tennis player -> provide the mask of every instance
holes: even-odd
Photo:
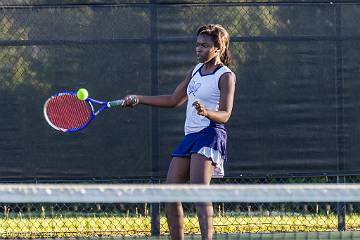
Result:
[[[224,163],[227,157],[226,142],[227,136],[224,124],[228,122],[232,112],[236,78],[234,73],[227,66],[231,60],[229,48],[229,33],[220,25],[211,24],[202,26],[197,30],[196,53],[199,63],[188,73],[186,77],[176,88],[172,94],[155,96],[129,95],[125,97],[125,107],[132,107],[139,103],[152,106],[172,108],[180,106],[187,100],[187,105],[185,125],[185,136],[172,154],[172,158],[167,175],[166,184],[176,184],[189,182],[193,184],[210,184],[212,176],[221,178],[224,174]],[[183,209],[181,203],[167,203],[166,212],[170,233],[172,239],[184,239],[184,230]],[[201,231],[202,239],[212,239],[213,233],[213,208],[212,203],[197,203],[196,207]]]

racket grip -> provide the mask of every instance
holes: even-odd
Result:
[[[126,101],[122,99],[120,100],[116,100],[108,102],[107,105],[109,108],[112,107],[119,106],[123,106],[125,102]]]

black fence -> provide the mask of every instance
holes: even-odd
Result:
[[[52,94],[63,91],[74,91],[81,87],[87,88],[92,98],[103,100],[118,99],[127,94],[164,94],[172,92],[185,75],[196,63],[194,51],[195,33],[199,26],[210,23],[220,23],[230,32],[233,63],[229,66],[237,75],[236,97],[232,118],[227,126],[229,161],[225,169],[226,179],[214,181],[257,182],[281,182],[306,181],[324,182],[357,182],[360,169],[360,115],[358,74],[360,63],[359,56],[360,31],[358,27],[360,4],[356,1],[193,1],[81,0],[57,1],[33,0],[5,0],[0,2],[0,178],[3,182],[16,181],[103,181],[144,178],[153,183],[159,182],[165,176],[171,153],[182,138],[185,113],[184,107],[173,109],[160,109],[141,106],[131,109],[112,109],[99,116],[83,131],[72,134],[59,133],[49,127],[43,117],[43,103]],[[345,213],[352,215],[359,210],[357,205],[342,204],[329,208],[338,215],[337,229],[345,230]],[[314,212],[319,208],[306,206],[303,210]],[[159,217],[161,207],[157,205],[154,218]],[[10,208],[3,210],[5,216]]]
[[[171,1],[66,1],[20,1],[2,1],[0,12],[0,29],[1,75],[0,82],[1,121],[0,150],[2,163],[0,169],[2,179],[75,179],[92,178],[97,179],[140,176],[145,177],[165,176],[171,153],[182,138],[185,109],[159,109],[140,106],[134,109],[108,111],[98,117],[87,129],[75,134],[60,134],[47,126],[42,113],[42,105],[48,97],[57,92],[87,88],[92,98],[103,100],[117,99],[129,93],[148,94],[163,94],[172,92],[196,62],[194,51],[195,31],[201,24],[220,23],[228,29],[232,39],[231,49],[234,61],[231,67],[237,75],[236,99],[232,117],[228,125],[229,162],[226,167],[226,176],[269,176],[359,174],[359,145],[358,57],[359,31],[357,25],[360,9],[358,2],[345,1],[257,2],[184,1],[175,3]]]

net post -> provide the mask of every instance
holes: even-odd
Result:
[[[158,57],[157,20],[157,0],[150,0],[150,6],[151,14],[150,18],[151,38],[151,95],[158,95],[159,91],[158,80]],[[159,114],[157,108],[152,108],[151,113],[151,125],[152,133],[151,131],[152,153],[152,173],[158,176],[159,172]],[[151,236],[160,236],[160,203],[151,203]],[[159,184],[160,180],[158,179],[153,179],[153,183]]]
[[[151,235],[154,236],[160,236],[160,203],[152,203],[151,206]]]
[[[334,8],[335,20],[336,42],[335,54],[336,68],[336,106],[337,104],[336,113],[336,122],[338,162],[338,172],[343,172],[345,168],[345,139],[344,116],[344,82],[342,68],[343,70],[343,56],[342,47],[343,43],[341,39],[342,33],[342,26],[341,5],[335,5]],[[346,202],[337,202],[338,227],[338,231],[346,231],[346,225],[345,221],[346,215]],[[337,176],[337,184],[345,184],[345,176]]]
[[[338,202],[337,205],[338,224],[338,231],[346,231],[346,221],[345,223],[346,217],[346,203],[344,202]],[[340,184],[345,183],[345,176],[337,176],[337,183]]]
[[[154,236],[159,237],[160,235],[160,203],[158,202],[154,203],[151,203],[151,236]],[[157,179],[152,179],[152,184],[159,184],[161,180]]]

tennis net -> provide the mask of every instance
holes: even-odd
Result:
[[[0,238],[22,239],[35,238],[62,238],[67,239],[72,238],[83,239],[100,238],[123,239],[169,239],[169,233],[164,210],[164,203],[171,202],[183,202],[185,218],[184,224],[186,239],[201,239],[199,226],[194,203],[212,202],[214,209],[213,223],[215,232],[214,239],[355,239],[360,239],[360,184],[251,184],[247,185],[229,184],[216,184],[208,186],[200,185],[177,185],[155,184],[139,185],[133,184],[0,184],[0,200],[1,204],[0,225]],[[339,231],[339,226],[346,231]]]

